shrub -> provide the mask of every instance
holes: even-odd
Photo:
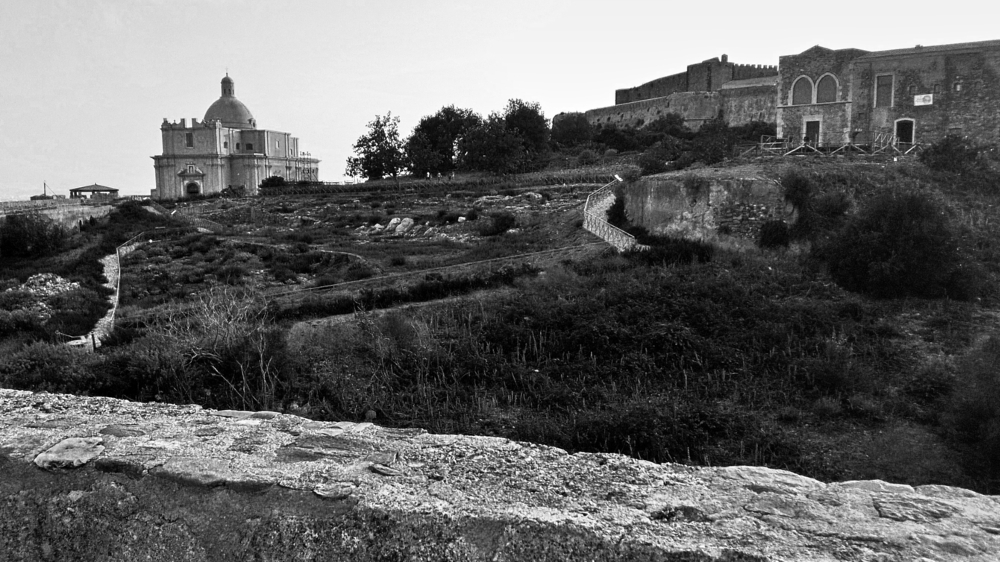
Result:
[[[956,135],[948,135],[942,139],[932,144],[920,153],[919,160],[930,169],[937,171],[942,171],[960,174],[985,166],[982,157],[983,147],[975,144],[968,140]]]
[[[789,229],[785,222],[778,220],[772,220],[764,223],[761,227],[758,238],[758,246],[761,248],[769,248],[788,247],[790,240],[790,234]]]
[[[585,149],[578,155],[577,159],[579,164],[585,166],[593,165],[599,163],[599,157],[593,150]]]
[[[59,250],[67,236],[62,226],[38,212],[18,215],[9,215],[0,221],[0,256],[13,257],[38,257],[50,254]]]
[[[658,265],[706,263],[712,260],[715,249],[712,245],[701,241],[678,238],[647,235],[641,229],[637,238],[638,243],[650,246],[645,250],[631,250],[625,254],[630,260],[649,265]]]
[[[656,148],[650,148],[641,154],[638,162],[642,175],[649,175],[661,173],[667,171],[666,154],[663,150]]]
[[[482,236],[494,236],[502,234],[515,227],[517,223],[516,217],[512,214],[508,212],[502,212],[491,215],[491,221],[481,226],[478,233]]]
[[[809,209],[811,202],[813,189],[812,182],[808,176],[794,168],[782,174],[780,182],[783,188],[785,200],[791,203],[800,213]]]
[[[629,225],[628,218],[625,209],[624,195],[616,195],[616,198],[614,202],[608,209],[606,213],[606,220],[611,224],[619,228],[626,229]]]
[[[814,254],[828,263],[831,276],[843,288],[881,298],[898,298],[908,296],[936,298],[947,296],[962,299],[973,298],[978,292],[974,275],[968,274],[979,267],[965,258],[951,224],[940,203],[920,193],[905,193],[899,195],[887,194],[877,197],[859,216],[855,217],[827,243],[816,249]]]
[[[954,391],[947,418],[949,428],[957,434],[960,439],[972,446],[973,461],[993,479],[1000,479],[1000,372],[995,368],[1000,362],[1000,337],[993,335],[979,348],[959,362]]]
[[[830,192],[817,197],[811,206],[814,213],[822,218],[833,219],[838,218],[845,215],[850,209],[852,204],[850,196],[843,192]]]

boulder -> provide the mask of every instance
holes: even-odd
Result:
[[[1000,550],[1000,499],[949,486],[909,486],[878,481],[827,483],[782,470],[745,466],[709,468],[653,463],[615,454],[569,453],[558,448],[492,437],[430,434],[420,429],[383,428],[368,422],[319,422],[280,412],[209,411],[193,405],[143,404],[110,399],[0,389],[0,560],[86,559],[188,561],[259,560],[612,560],[795,561],[810,560],[905,561],[913,560],[992,561]]]

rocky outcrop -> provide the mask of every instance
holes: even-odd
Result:
[[[944,485],[913,487],[877,481],[825,483],[784,471],[753,467],[701,468],[646,462],[614,454],[569,454],[559,449],[495,438],[429,434],[419,429],[389,429],[366,423],[326,423],[274,412],[210,411],[194,406],[139,404],[110,399],[0,390],[0,560],[501,560],[850,561],[995,560],[1000,548],[1000,500]]]

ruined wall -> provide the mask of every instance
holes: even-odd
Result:
[[[755,178],[699,176],[692,173],[679,173],[670,177],[645,178],[621,188],[627,215],[631,223],[646,227],[651,233],[692,238],[710,238],[721,232],[755,241],[762,223],[771,220],[784,220],[791,223],[793,209],[784,201],[783,192],[777,183],[769,179]]]

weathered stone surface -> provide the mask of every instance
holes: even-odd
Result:
[[[100,437],[81,438],[73,437],[65,439],[36,457],[34,463],[39,467],[44,469],[61,468],[75,468],[83,465],[97,457],[104,451],[103,441]]]
[[[191,406],[138,404],[104,398],[45,395],[44,402],[61,416],[85,420],[71,427],[43,423],[54,415],[36,408],[40,394],[0,389],[0,560],[91,559],[144,560],[533,560],[835,561],[995,560],[1000,548],[1000,500],[949,486],[912,487],[877,481],[828,484],[785,471],[754,467],[701,468],[645,462],[613,454],[570,454],[558,449],[498,438],[427,434],[419,430],[384,429],[369,423],[315,422],[280,413],[214,412]],[[38,466],[71,466],[78,459],[83,466],[73,471],[39,470]]]

